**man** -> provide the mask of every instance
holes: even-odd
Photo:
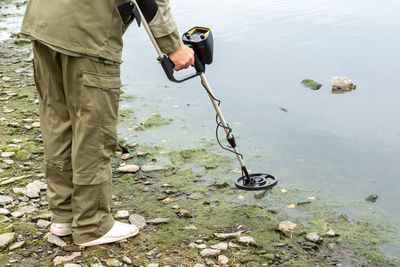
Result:
[[[88,246],[113,242],[136,235],[139,231],[136,226],[113,221],[110,211],[112,189],[110,159],[111,154],[115,152],[117,145],[117,123],[120,86],[120,69],[122,46],[122,36],[127,27],[123,23],[117,9],[125,0],[29,0],[21,31],[33,40],[35,80],[40,104],[40,118],[44,147],[45,170],[48,186],[47,195],[52,216],[51,232],[61,237],[72,233],[74,244]],[[168,0],[138,0],[140,6],[144,8],[149,4],[156,12],[149,25],[161,50],[166,53],[175,65],[175,70],[180,70],[194,64],[194,54],[192,50],[181,43],[175,22],[171,14]]]

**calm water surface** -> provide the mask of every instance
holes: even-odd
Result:
[[[399,70],[400,24],[398,18],[400,11],[400,2],[392,0],[375,1],[367,0],[355,0],[245,1],[241,0],[199,1],[170,1],[181,33],[195,25],[211,27],[213,31],[215,44],[214,63],[208,67],[206,74],[217,97],[223,99],[222,108],[225,116],[237,135],[239,148],[245,155],[248,167],[255,171],[268,171],[279,177],[281,186],[293,185],[306,190],[322,190],[331,200],[343,204],[352,214],[361,214],[365,211],[385,216],[397,226],[400,221],[400,122],[399,118],[400,80]],[[127,91],[153,103],[135,111],[138,118],[147,116],[155,111],[175,119],[175,123],[166,127],[161,137],[159,130],[147,131],[134,138],[144,141],[157,143],[167,140],[178,146],[190,146],[201,137],[213,138],[214,128],[214,112],[202,88],[198,79],[179,85],[168,82],[155,60],[155,54],[143,30],[131,27],[125,37],[123,79],[127,86]],[[333,76],[347,76],[358,85],[355,91],[340,95],[332,94],[330,81]],[[313,91],[301,86],[300,81],[309,77],[323,84],[319,91]],[[375,204],[365,205],[364,197],[375,193],[380,197]],[[279,107],[287,109],[284,113]],[[122,108],[130,107],[126,103]]]

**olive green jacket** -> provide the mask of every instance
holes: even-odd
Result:
[[[98,58],[103,58],[111,61],[120,63],[123,43],[122,36],[127,27],[123,23],[118,11],[117,6],[128,0],[29,0],[26,10],[22,26],[21,32],[29,36],[33,39],[38,40],[56,47],[82,54]],[[149,25],[161,49],[167,54],[176,50],[181,43],[180,39],[174,19],[171,13],[168,0],[156,0],[158,7],[157,13]]]

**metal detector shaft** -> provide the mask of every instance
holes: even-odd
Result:
[[[216,100],[214,99],[212,91],[208,82],[206,78],[205,73],[201,73],[200,75],[201,81],[203,85],[207,90],[208,95],[217,114],[221,123],[223,126],[225,132],[228,139],[232,138],[232,133],[228,130],[229,128],[224,118],[220,108]],[[240,155],[241,155],[238,150],[236,146],[232,147],[233,151],[234,151],[239,162],[242,168],[245,167],[244,161]]]

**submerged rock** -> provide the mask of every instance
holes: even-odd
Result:
[[[348,78],[346,77],[342,77],[336,76],[332,78],[332,93],[334,94],[338,94],[351,91],[356,89],[356,85]]]
[[[379,197],[379,196],[375,194],[371,194],[373,195],[369,195],[368,198],[367,196],[365,200],[369,202],[376,202],[376,201]]]
[[[322,86],[323,85],[311,79],[305,79],[300,83],[304,86],[309,88],[313,90],[319,90]]]

